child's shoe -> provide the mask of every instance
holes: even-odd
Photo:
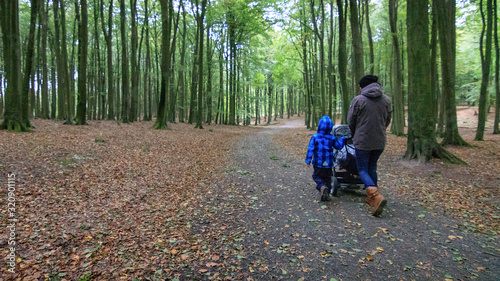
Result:
[[[322,186],[320,190],[321,196],[321,201],[328,201],[329,197],[329,195],[330,191],[328,187],[324,186]]]

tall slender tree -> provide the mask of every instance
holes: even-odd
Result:
[[[179,111],[178,109],[179,122],[184,122],[185,112],[186,89],[185,84],[185,71],[186,49],[187,28],[186,13],[184,1],[180,1],[180,3],[182,10],[183,27],[181,35],[182,37],[180,55],[180,66],[178,72],[178,81],[179,103]]]
[[[374,75],[374,67],[375,63],[374,56],[374,49],[372,33],[370,22],[370,18],[369,5],[370,0],[365,0],[364,3],[366,19],[366,24],[367,32],[369,47],[369,53],[370,69],[370,73]]]
[[[162,54],[161,71],[161,84],[159,104],[158,105],[157,118],[153,128],[158,129],[168,129],[167,120],[167,106],[166,102],[167,96],[167,91],[170,72],[171,67],[170,63],[171,56],[170,52],[171,48],[170,43],[171,38],[173,10],[173,5],[172,0],[160,0],[161,8],[162,32],[162,45],[161,50]]]
[[[39,13],[41,29],[41,48],[43,51],[39,54],[41,57],[42,79],[41,92],[42,101],[41,114],[41,118],[45,119],[49,119],[49,105],[48,82],[49,77],[48,72],[47,52],[44,50],[47,50],[48,28],[48,0],[46,5],[44,4],[45,0],[40,2]]]
[[[227,39],[229,44],[229,55],[228,59],[229,67],[228,69],[229,73],[228,79],[229,89],[229,108],[228,125],[236,125],[236,59],[237,55],[236,32],[237,27],[236,26],[237,23],[236,18],[236,8],[231,2],[227,1],[226,3],[227,11],[226,16],[228,24],[228,35]]]
[[[430,72],[431,78],[431,93],[432,99],[429,103],[433,110],[433,115],[438,126],[436,130],[436,135],[439,137],[443,137],[443,132],[442,128],[444,124],[440,122],[442,116],[444,122],[444,110],[442,111],[439,110],[440,102],[441,99],[439,94],[439,85],[438,64],[437,60],[438,52],[437,19],[437,10],[434,4],[431,10],[432,19],[431,22],[431,37],[430,41],[431,63],[431,68]]]
[[[485,125],[487,117],[487,102],[488,88],[490,77],[491,56],[492,48],[492,32],[493,10],[492,0],[486,0],[486,19],[484,13],[483,0],[480,0],[479,4],[483,26],[480,38],[480,49],[482,73],[482,82],[481,80],[478,114],[478,123],[476,133],[475,140],[480,141],[484,140]],[[484,42],[484,37],[486,37],[486,42]]]
[[[121,115],[123,123],[129,123],[130,113],[130,98],[129,75],[129,66],[127,46],[126,27],[126,17],[125,0],[119,0],[120,4],[120,14],[121,38],[122,60],[122,110]]]
[[[58,119],[62,120],[65,119],[65,124],[72,124],[72,118],[70,86],[67,49],[66,38],[66,27],[65,16],[64,1],[60,0],[53,0],[53,7],[55,36],[54,41],[57,66],[57,78],[58,100]]]
[[[108,16],[107,31],[106,28],[104,18],[104,4],[103,0],[101,0],[100,5],[101,9],[100,14],[103,34],[106,42],[107,57],[107,88],[108,86],[107,93],[108,106],[107,119],[112,121],[115,117],[115,97],[113,73],[113,57],[112,52],[113,48],[112,43],[112,31],[113,23],[112,18],[113,12],[113,0],[110,0],[108,12]]]
[[[33,64],[35,53],[35,30],[37,21],[38,9],[39,0],[32,1],[31,13],[30,26],[26,51],[25,60],[25,65],[22,88],[22,96],[23,94],[22,103],[23,101],[22,110],[22,121],[27,128],[33,127],[32,126],[29,120],[30,116],[29,112],[32,112],[36,105],[33,97],[32,101],[30,106],[29,102],[30,84],[30,80],[34,74],[34,69]],[[32,88],[31,91],[35,91]],[[34,87],[34,84],[31,85]]]
[[[177,41],[178,26],[180,18],[181,8],[180,5],[172,28],[173,32],[171,43],[170,53],[171,53],[170,71],[169,78],[170,76],[168,91],[168,100],[169,108],[167,116],[167,120],[170,122],[175,123],[175,115],[176,117],[175,111],[176,107],[177,93],[174,89],[175,79],[174,71],[176,51]]]
[[[324,4],[323,0],[320,0],[320,9],[322,16],[320,22],[320,26],[318,27],[317,19],[315,13],[315,0],[310,0],[311,14],[311,19],[313,24],[314,30],[315,35],[319,42],[319,74],[320,96],[321,100],[320,104],[321,110],[320,115],[323,115],[327,113],[326,108],[326,100],[325,89],[324,72],[325,67],[324,50],[324,23],[325,19],[324,12]]]
[[[273,84],[273,78],[271,73],[270,72],[267,76],[267,87],[268,105],[268,117],[267,122],[268,126],[271,122],[272,116],[272,102]]]
[[[347,54],[346,15],[348,13],[344,13],[344,4],[342,0],[337,0],[337,5],[339,17],[339,39],[338,62],[338,67],[341,86],[342,110],[342,115],[341,122],[345,125],[347,122],[347,116],[350,104],[350,93],[349,86],[347,82]]]
[[[363,44],[360,25],[358,13],[358,7],[357,0],[349,0],[350,13],[351,31],[352,36],[353,58],[352,68],[354,80],[353,83],[357,83],[364,75],[364,65]]]
[[[499,79],[500,72],[500,48],[498,40],[498,28],[497,5],[497,0],[494,0],[493,5],[494,3],[494,24],[493,22],[494,30],[495,52],[495,95],[496,99],[495,106],[495,115],[493,129],[493,134],[500,134],[500,130],[499,126],[500,120],[500,77]]]
[[[138,113],[138,97],[139,77],[138,68],[139,66],[137,57],[138,55],[138,43],[137,16],[137,0],[130,0],[131,18],[130,17],[131,33],[131,49],[130,54],[131,76],[131,81],[130,102],[129,109],[130,107],[129,116],[129,121],[133,122],[137,121]]]
[[[463,145],[468,146],[469,144],[463,140],[458,131],[456,106],[455,95],[455,73],[456,59],[455,4],[455,0],[442,0],[433,2],[437,11],[437,20],[440,45],[441,59],[442,83],[442,98],[444,99],[445,107],[445,130],[442,145]]]
[[[196,30],[195,43],[194,52],[192,57],[193,61],[191,73],[191,82],[190,97],[189,114],[188,123],[191,124],[196,121],[196,117],[197,107],[196,105],[197,101],[197,89],[198,85],[197,80],[199,78],[198,71],[198,65],[199,47],[199,25],[197,25]]]
[[[335,49],[335,37],[336,33],[334,29],[334,18],[336,21],[336,17],[334,17],[334,1],[332,0],[330,4],[330,32],[328,40],[328,44],[329,48],[328,53],[328,70],[329,92],[329,103],[328,115],[331,116],[334,123],[336,122],[336,88],[337,90],[336,81],[336,77],[334,73],[334,67],[333,60]],[[300,110],[299,112],[298,112],[300,117]]]
[[[206,92],[207,100],[207,112],[206,117],[207,115],[206,122],[209,126],[210,125],[212,121],[212,67],[212,50],[210,34],[211,27],[209,25],[207,28],[207,88]]]
[[[60,5],[61,35],[60,41],[61,51],[62,73],[65,77],[64,78],[65,83],[64,84],[63,92],[65,96],[65,109],[66,113],[65,124],[73,124],[74,104],[74,92],[71,91],[72,87],[71,81],[73,81],[72,76],[69,71],[68,60],[67,36],[66,27],[66,15],[65,6],[64,0],[58,0]]]
[[[87,107],[86,103],[87,85],[87,69],[88,27],[88,15],[87,0],[80,0],[81,18],[79,22],[78,33],[79,44],[78,45],[78,99],[77,104],[76,125],[86,125],[86,111]]]
[[[146,53],[144,74],[144,78],[143,87],[144,91],[143,95],[144,103],[144,116],[143,121],[152,121],[151,106],[152,101],[150,72],[151,62],[150,46],[149,29],[149,19],[148,0],[145,0],[144,9],[145,14],[144,27],[146,35],[145,36]]]
[[[402,89],[402,70],[400,58],[400,52],[398,35],[397,26],[397,14],[398,10],[397,5],[398,0],[389,0],[389,14],[390,28],[392,36],[393,54],[393,86],[392,90],[393,98],[393,118],[391,128],[391,133],[400,136],[404,135],[405,118],[404,113],[404,99]]]
[[[56,119],[57,103],[56,98],[57,94],[56,83],[56,69],[54,43],[53,44],[54,39],[52,37],[51,39],[52,43],[50,45],[49,43],[51,54],[51,76],[50,74],[52,87],[51,88],[51,102],[50,119]]]
[[[305,3],[303,3],[303,7],[300,10],[300,14],[301,22],[300,27],[301,41],[300,39],[301,45],[301,55],[303,70],[303,80],[304,90],[306,101],[306,105],[305,124],[309,130],[311,128],[312,114],[311,102],[310,96],[312,95],[311,90],[309,86],[309,70],[307,48],[308,36],[309,32],[307,31],[306,20],[306,12]]]

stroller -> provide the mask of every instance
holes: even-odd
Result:
[[[358,189],[362,187],[363,183],[358,174],[355,156],[355,150],[350,130],[348,126],[349,125],[342,124],[333,126],[332,134],[338,139],[345,136],[346,138],[342,149],[334,151],[334,160],[335,158],[333,173],[332,184],[333,188],[331,192],[333,196],[337,196],[337,191],[341,188]]]

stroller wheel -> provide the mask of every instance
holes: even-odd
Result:
[[[338,197],[338,190],[340,189],[340,185],[338,179],[335,177],[333,177],[333,187],[332,194],[334,197]]]

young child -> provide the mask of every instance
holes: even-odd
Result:
[[[320,120],[318,126],[317,133],[312,136],[310,140],[305,161],[305,162],[309,168],[312,160],[314,171],[312,177],[316,184],[316,188],[321,194],[321,201],[327,201],[330,193],[333,173],[334,155],[333,157],[334,147],[336,150],[343,148],[345,136],[338,140],[331,133],[333,126],[333,122],[329,116],[323,116]]]

